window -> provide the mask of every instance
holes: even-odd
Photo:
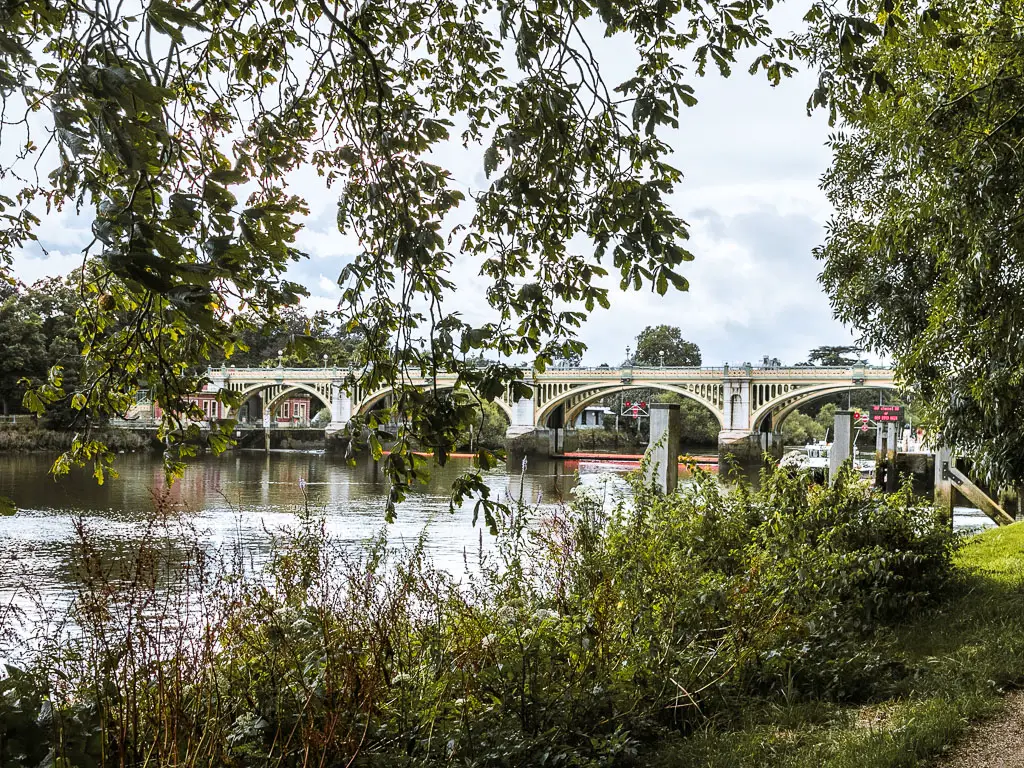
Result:
[[[282,406],[282,417],[288,420],[289,416],[289,403],[285,402]]]

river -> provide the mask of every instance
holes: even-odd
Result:
[[[50,604],[60,603],[75,583],[76,542],[75,520],[83,520],[98,551],[113,562],[126,555],[145,532],[145,522],[154,510],[154,498],[167,491],[170,502],[184,510],[206,544],[239,546],[250,562],[258,562],[267,553],[271,532],[294,523],[304,506],[323,512],[328,532],[336,539],[358,545],[378,533],[384,525],[384,502],[388,487],[384,476],[365,457],[354,466],[318,452],[279,451],[263,452],[240,451],[194,460],[182,478],[168,490],[159,456],[144,453],[120,455],[115,466],[121,476],[99,486],[87,471],[77,471],[57,481],[48,474],[53,457],[40,454],[0,454],[0,494],[13,500],[19,511],[14,517],[0,517],[0,606],[26,592],[26,585]],[[472,502],[450,513],[448,494],[452,480],[471,466],[467,459],[453,459],[446,467],[433,467],[429,483],[414,489],[398,509],[396,522],[388,528],[389,541],[394,545],[411,544],[427,529],[427,548],[436,564],[458,575],[464,570],[464,555],[491,544],[481,522],[474,527]],[[623,469],[597,463],[579,465],[533,459],[522,473],[517,465],[511,473],[503,467],[486,474],[493,496],[511,495],[537,505],[541,512],[566,500],[577,482],[595,485],[613,494],[624,490]],[[958,510],[957,528],[982,527],[989,521],[972,510]]]
[[[27,584],[45,597],[58,598],[73,585],[76,550],[75,521],[80,520],[89,528],[91,541],[114,561],[145,533],[145,525],[162,493],[176,507],[184,511],[209,545],[241,545],[249,561],[258,561],[268,548],[269,532],[294,523],[303,507],[323,513],[329,534],[342,542],[361,543],[378,533],[384,525],[384,502],[389,488],[385,477],[365,456],[354,466],[319,452],[281,451],[239,451],[192,461],[183,478],[168,488],[159,456],[145,453],[119,455],[115,466],[120,476],[99,486],[89,472],[78,470],[56,481],[49,473],[53,457],[41,454],[0,454],[0,495],[11,498],[19,511],[12,517],[0,517],[0,604]],[[490,545],[481,521],[474,527],[472,501],[451,513],[448,496],[453,479],[470,468],[469,459],[453,459],[444,467],[432,467],[429,482],[413,489],[397,511],[397,520],[388,529],[389,541],[396,545],[411,544],[427,529],[427,547],[436,563],[456,573],[462,571],[464,553]],[[530,459],[524,473],[519,465],[511,475],[504,467],[486,474],[493,498],[511,495],[543,508],[559,505],[579,481],[624,488],[624,481],[608,474],[607,467],[599,464],[569,465],[559,461]]]

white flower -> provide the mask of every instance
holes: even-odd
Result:
[[[540,622],[547,620],[556,620],[561,617],[557,612],[549,609],[538,609],[534,614],[534,619]]]

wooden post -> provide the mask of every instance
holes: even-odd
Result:
[[[886,491],[889,493],[895,493],[898,489],[898,476],[895,459],[897,450],[897,425],[894,423],[888,423],[886,430],[886,440],[887,448],[885,453],[886,477]]]
[[[999,525],[1008,525],[1015,522],[1014,517],[1006,512],[1001,506],[990,498],[984,490],[980,488],[964,473],[955,467],[951,461],[948,472],[949,478],[956,490]]]
[[[953,489],[949,471],[951,459],[951,454],[949,448],[938,448],[935,454],[934,483],[934,503],[948,514],[951,528],[953,520]]]
[[[876,425],[876,440],[875,469],[876,487],[882,490],[886,490],[888,485],[888,480],[889,464],[887,460],[889,448],[886,431],[883,425]]]
[[[654,483],[663,493],[671,493],[675,490],[678,480],[678,454],[680,431],[680,406],[676,403],[651,403],[650,408],[650,441],[646,456],[647,464],[647,480]]]
[[[270,447],[270,428],[272,416],[271,410],[269,404],[265,403],[263,412],[264,444],[265,452],[269,455]]]

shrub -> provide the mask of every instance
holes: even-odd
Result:
[[[75,436],[74,432],[44,429],[32,424],[7,424],[0,428],[0,451],[62,451],[69,449]],[[147,447],[150,443],[145,436],[129,430],[113,429],[99,429],[94,438],[102,441],[114,451],[133,451]]]

